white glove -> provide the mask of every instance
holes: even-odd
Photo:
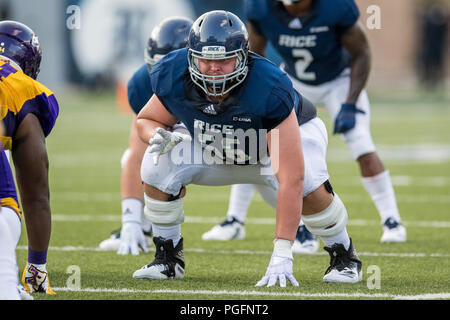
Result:
[[[279,239],[274,239],[274,250],[268,267],[265,276],[254,286],[265,286],[269,287],[274,286],[279,279],[281,287],[286,287],[286,278],[290,281],[293,286],[299,286],[298,282],[293,275],[293,264],[292,245],[289,240]]]
[[[27,292],[23,286],[18,284],[17,289],[21,300],[34,300],[33,296]]]
[[[45,265],[39,265],[39,267],[34,265],[27,262],[22,275],[22,283],[25,289],[28,293],[42,292],[48,294],[53,295],[56,293],[51,289],[47,271]]]
[[[134,222],[128,222],[123,224],[121,231],[120,238],[120,244],[117,253],[121,255],[126,255],[130,253],[133,255],[139,255],[139,246],[145,254],[148,251],[144,234],[140,223]]]
[[[183,141],[191,142],[191,136],[177,132],[173,132],[165,130],[159,127],[156,129],[156,133],[153,138],[150,139],[149,143],[150,147],[149,152],[154,154],[153,159],[156,166],[159,160],[159,156],[168,152],[178,144]]]

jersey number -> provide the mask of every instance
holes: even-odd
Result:
[[[239,143],[236,139],[232,139],[224,137],[218,142],[214,143],[214,141],[217,137],[215,135],[205,134],[200,133],[198,136],[198,139],[202,146],[204,150],[208,152],[208,154],[220,161],[221,160],[226,163],[227,159],[232,161],[232,163],[236,163],[236,162],[241,164],[250,159],[250,157],[242,150],[238,148]]]
[[[292,55],[293,57],[298,59],[295,63],[295,67],[297,78],[301,80],[305,80],[312,81],[316,80],[316,76],[315,72],[305,72],[305,71],[312,62],[313,61],[313,57],[311,53],[307,50],[305,49],[293,49],[292,51]]]

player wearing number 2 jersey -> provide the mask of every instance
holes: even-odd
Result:
[[[389,173],[378,156],[370,132],[370,104],[364,87],[370,71],[370,51],[367,39],[361,26],[358,22],[359,12],[354,0],[246,0],[245,9],[248,25],[251,50],[263,56],[269,41],[284,60],[280,68],[286,71],[293,83],[295,89],[315,104],[324,104],[334,121],[334,133],[341,134],[353,157],[359,164],[363,185],[370,195],[380,215],[384,231],[381,242],[406,242],[406,231],[401,222]],[[227,240],[242,231],[247,209],[253,194],[253,188],[249,185],[235,185],[232,189],[230,205],[226,221],[203,235],[204,240]],[[298,232],[294,252],[312,252],[317,250],[317,245],[311,245],[310,238]],[[301,246],[304,241],[309,249]],[[301,225],[299,231],[306,231]]]

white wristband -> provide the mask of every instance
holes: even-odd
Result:
[[[142,215],[142,201],[132,198],[122,199],[122,224],[130,222],[141,223]]]
[[[292,250],[293,243],[291,241],[284,239],[277,238],[273,240],[274,246],[274,254],[279,257],[281,257],[293,259]]]

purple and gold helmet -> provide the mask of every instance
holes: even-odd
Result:
[[[31,28],[21,23],[14,21],[0,21],[0,59],[7,59],[21,68],[24,73],[34,79],[36,79],[39,72],[42,55],[42,51],[37,37]]]

